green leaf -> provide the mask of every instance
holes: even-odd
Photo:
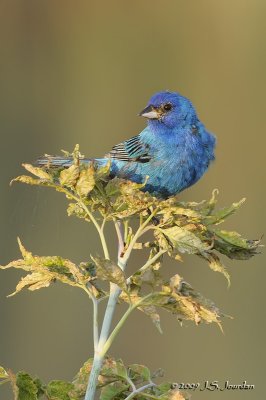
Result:
[[[182,253],[186,253],[190,254],[199,253],[205,251],[209,249],[209,244],[203,241],[197,236],[192,232],[185,227],[174,226],[169,228],[165,229],[158,228],[160,232],[167,237],[173,247]]]
[[[150,371],[146,366],[139,364],[130,364],[128,368],[130,369],[131,375],[133,372],[132,379],[134,379],[134,375],[138,375],[145,381],[149,382],[151,379],[151,375]]]
[[[62,186],[66,186],[71,188],[75,185],[77,180],[79,176],[79,167],[76,165],[72,165],[68,168],[64,169],[60,172],[59,181]]]
[[[123,291],[127,292],[127,288],[126,279],[124,273],[118,265],[112,261],[99,257],[91,257],[96,266],[97,277],[103,280],[106,280],[114,283],[118,285]]]
[[[94,170],[93,164],[89,166],[85,168],[87,169],[82,169],[80,173],[79,178],[76,184],[76,190],[78,194],[82,197],[85,197],[91,192],[95,185]]]
[[[101,370],[101,375],[105,376],[114,377],[119,377],[120,379],[127,380],[127,369],[123,363],[121,359],[117,360],[115,360],[109,357],[106,357],[103,366]]]
[[[18,400],[37,400],[38,398],[38,392],[39,390],[37,385],[34,381],[34,379],[30,377],[30,375],[25,372],[21,371],[16,376],[16,385],[18,389]]]
[[[248,240],[241,237],[241,235],[236,232],[232,231],[227,231],[223,230],[213,229],[212,231],[214,234],[214,246],[216,250],[226,255],[230,258],[235,259],[248,259],[258,253],[258,248],[260,245],[260,240]]]
[[[224,221],[224,219],[233,214],[238,210],[245,201],[247,199],[243,198],[238,202],[232,204],[231,206],[223,208],[215,212],[211,215],[207,216],[205,220],[204,221],[206,225],[215,224],[219,224]]]
[[[109,384],[102,388],[100,396],[100,400],[113,400],[123,399],[125,398],[125,394],[123,397],[118,396],[122,394],[123,394],[128,390],[129,386],[129,384],[126,384],[120,381],[116,382],[114,382]]]
[[[70,398],[69,393],[74,387],[75,386],[71,383],[64,381],[56,380],[52,380],[47,386],[45,392],[49,400],[74,400],[72,396],[72,398]]]

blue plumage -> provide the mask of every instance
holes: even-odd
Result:
[[[199,119],[191,102],[186,98],[177,93],[167,91],[155,94],[150,100],[147,106],[140,114],[148,119],[148,125],[140,134],[115,146],[104,158],[95,159],[96,164],[103,165],[107,163],[108,159],[111,159],[111,177],[118,176],[138,183],[145,182],[146,176],[150,176],[144,189],[157,197],[165,198],[178,193],[197,182],[207,169],[210,163],[214,159],[215,137],[207,131]],[[71,159],[57,157],[49,159],[50,165],[57,167],[66,167],[71,165]],[[48,160],[44,158],[37,161],[38,165],[46,165]],[[90,162],[92,159],[86,159],[82,162]]]

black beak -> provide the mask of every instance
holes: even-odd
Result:
[[[153,119],[158,119],[160,116],[158,111],[154,106],[150,105],[148,106],[137,115],[142,116],[146,118]]]

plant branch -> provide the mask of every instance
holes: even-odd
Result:
[[[98,347],[99,336],[98,327],[98,301],[95,297],[92,299],[93,303],[93,331],[94,347],[94,351],[95,353]]]
[[[121,255],[124,249],[124,243],[122,231],[121,222],[114,219],[114,224],[117,235],[118,241],[118,259],[122,258],[121,257]]]
[[[138,272],[142,272],[144,271],[166,252],[168,250],[161,250],[157,253],[151,258],[139,269],[138,268]],[[131,276],[127,278],[127,283],[130,283],[131,279],[133,275],[131,275]]]
[[[127,261],[129,257],[134,246],[138,239],[144,232],[144,230],[147,226],[151,220],[156,214],[158,210],[158,208],[155,208],[154,210],[144,222],[140,226],[133,237],[125,253],[123,258]],[[145,231],[146,233],[146,230]]]
[[[143,394],[142,392],[145,390],[154,386],[157,386],[152,382],[150,383],[145,385],[141,387],[134,390],[130,395],[125,398],[125,400],[129,400],[133,398],[136,395],[140,393],[143,395],[147,396],[144,392]],[[154,398],[152,399],[157,399],[157,397],[150,395],[149,394],[147,397]]]
[[[154,293],[149,293],[148,295],[142,298],[137,302],[133,304],[131,304],[125,313],[121,318],[106,341],[102,349],[101,354],[105,355],[109,349],[115,338],[118,333],[133,310],[138,307],[143,303],[150,297],[152,297]]]
[[[105,353],[103,350],[110,332],[113,317],[118,298],[122,290],[114,283],[110,282],[110,293],[104,316],[100,337],[95,348],[94,355],[94,359],[87,389],[85,397],[85,400],[93,400],[97,384],[98,379],[104,358]],[[124,243],[122,239],[121,224],[120,226],[116,220],[115,222],[115,226],[118,238],[118,264],[122,270],[126,265],[120,256],[124,247]],[[101,231],[104,241],[101,243],[105,243],[104,233]],[[98,327],[97,329],[97,336],[98,334]],[[94,311],[94,317],[95,315],[95,310]],[[108,256],[109,259],[109,253]]]

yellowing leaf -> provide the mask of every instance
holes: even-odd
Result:
[[[209,244],[203,241],[193,233],[185,227],[174,226],[166,229],[159,228],[159,231],[169,239],[173,247],[182,253],[187,253],[191,254],[201,252],[206,250],[209,248]]]
[[[71,165],[69,168],[63,169],[60,173],[59,179],[60,183],[62,186],[73,187],[76,183],[77,180],[79,176],[79,167],[76,165]]]
[[[48,172],[47,172],[43,169],[39,167],[34,167],[33,165],[29,164],[22,164],[25,169],[41,179],[48,180],[48,181],[51,180],[51,177]]]
[[[81,170],[78,181],[77,180],[76,186],[76,190],[78,194],[82,197],[85,197],[91,192],[95,185],[94,170],[93,164],[92,166],[91,164],[88,168]]]
[[[30,176],[25,175],[21,175],[11,180],[10,185],[12,185],[14,181],[15,182],[19,182],[31,185],[41,185],[41,183],[39,179],[34,178]]]
[[[227,280],[228,284],[229,287],[230,285],[230,276],[225,267],[222,263],[218,256],[214,253],[205,253],[201,255],[208,260],[210,268],[214,271],[219,272],[223,274]]]
[[[44,287],[48,287],[51,283],[53,280],[55,278],[48,273],[34,272],[31,274],[29,274],[20,280],[16,287],[16,291],[9,295],[8,297],[10,297],[16,294],[23,289],[26,288],[32,291],[37,290]]]
[[[124,273],[119,266],[115,263],[109,260],[103,258],[97,257],[91,257],[94,262],[96,265],[96,270],[97,276],[101,279],[109,281],[114,283],[118,285],[122,290],[127,291],[127,287],[126,280]]]
[[[22,255],[25,260],[32,260],[33,258],[32,253],[26,250],[24,246],[23,246],[21,241],[20,238],[17,238],[20,250]]]

